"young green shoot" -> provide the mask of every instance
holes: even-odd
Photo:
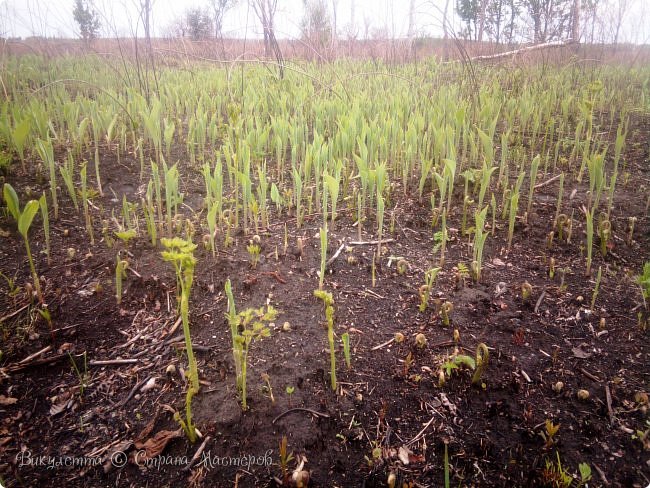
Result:
[[[48,266],[51,265],[51,247],[50,236],[49,213],[47,199],[45,193],[39,198],[39,205],[40,207],[44,230],[46,247],[46,253]]]
[[[440,313],[442,318],[443,324],[446,326],[450,326],[451,314],[454,308],[453,303],[448,301],[446,301],[441,305],[440,309]]]
[[[497,168],[495,167],[489,167],[484,162],[481,172],[480,188],[479,193],[478,204],[478,208],[481,208],[483,205],[485,195],[490,186],[490,180],[492,175]]]
[[[182,203],[183,196],[179,191],[179,172],[176,163],[169,169],[163,159],[163,168],[165,187],[165,197],[166,211],[167,229],[170,236],[171,236],[173,231],[172,226],[173,220],[177,213],[178,204]]]
[[[605,180],[604,165],[604,153],[602,154],[595,154],[587,160],[587,165],[589,172],[589,194],[587,206],[593,214],[598,207]]]
[[[559,217],[560,215],[562,204],[564,185],[565,174],[561,173],[560,175],[559,182],[558,199],[557,197],[556,210],[555,215],[554,222],[558,222]]]
[[[157,231],[156,218],[152,192],[153,192],[153,183],[150,181],[147,187],[147,190],[145,198],[141,200],[141,205],[144,215],[148,234],[151,240],[152,246],[155,246],[157,241]]]
[[[288,399],[289,408],[292,408],[292,395],[293,395],[295,391],[295,387],[293,386],[286,386],[285,390],[289,398]]]
[[[590,306],[590,310],[593,311],[598,294],[602,276],[602,268],[603,267],[599,266],[593,291]]]
[[[313,292],[315,297],[323,301],[325,308],[325,312],[327,323],[328,340],[330,349],[330,371],[331,387],[335,392],[337,388],[336,367],[336,358],[334,344],[334,301],[331,293],[321,290],[316,290]]]
[[[260,261],[261,246],[259,245],[259,236],[255,235],[258,239],[251,239],[248,244],[246,249],[249,254],[251,268],[256,269]]]
[[[230,327],[233,352],[233,356],[235,367],[237,391],[241,391],[242,387],[241,368],[242,344],[236,339],[239,335],[239,324],[237,312],[230,279],[227,279],[225,285],[225,291],[228,303],[227,312],[226,316]]]
[[[282,482],[283,486],[290,486],[290,478],[288,464],[294,459],[293,452],[288,452],[287,443],[287,436],[283,434],[281,441],[279,445],[279,450],[280,464],[282,475]],[[293,388],[291,387],[287,387],[287,392],[291,389],[293,394]]]
[[[54,157],[52,144],[50,140],[44,141],[39,139],[37,142],[37,150],[41,158],[48,168],[50,176],[50,189],[54,212],[54,220],[58,219],[58,204],[57,191],[56,168]]]
[[[632,216],[628,218],[628,231],[626,241],[627,245],[631,247],[633,240],[634,229],[637,218]]]
[[[348,370],[352,369],[351,368],[351,360],[350,341],[350,337],[348,332],[346,332],[341,335],[341,339],[343,344],[343,348],[346,365]]]
[[[86,388],[88,385],[88,372],[87,355],[85,351],[82,355],[83,359],[83,372],[79,367],[72,354],[68,351],[68,356],[70,360],[72,368],[79,382],[79,395],[80,399],[82,398]]]
[[[326,269],[327,253],[328,239],[328,232],[327,225],[323,226],[325,227],[320,228],[319,235],[320,233],[321,258],[320,262],[319,285],[319,290],[323,289],[325,273]]]
[[[526,214],[530,215],[532,208],[533,198],[537,176],[540,159],[539,153],[533,160],[531,164],[530,175],[530,182],[528,198],[527,209]]]
[[[258,309],[249,308],[238,314],[236,320],[237,334],[234,339],[240,351],[238,356],[240,363],[238,368],[241,374],[238,382],[239,392],[242,404],[242,410],[247,410],[247,378],[248,360],[251,343],[270,336],[270,330],[267,324],[277,319],[278,311],[268,304],[266,308],[262,307]]]
[[[74,161],[73,157],[72,152],[68,152],[68,155],[65,164],[59,167],[59,171],[64,181],[66,188],[76,210],[78,211],[79,209],[78,201],[74,183]]]
[[[555,258],[551,257],[549,260],[549,278],[552,280],[554,277],[555,276],[556,264]]]
[[[126,277],[126,270],[128,267],[128,261],[121,259],[120,255],[118,252],[116,259],[115,277],[116,291],[116,300],[119,307],[121,303],[123,292],[123,281]]]
[[[432,289],[434,283],[441,268],[437,267],[436,268],[432,268],[425,272],[425,283],[419,289],[419,295],[420,299],[419,310],[420,312],[424,312],[428,305],[429,299]]]
[[[16,123],[15,127],[10,133],[12,143],[17,152],[21,162],[23,170],[26,170],[25,159],[25,147],[31,128],[31,121],[29,116],[25,116],[20,122]]]
[[[492,235],[494,236],[496,229],[496,220],[497,206],[496,199],[494,193],[492,193],[491,198],[490,207],[491,205],[491,214],[492,218],[491,231]]]
[[[593,215],[592,211],[588,208],[584,209],[586,220],[587,251],[586,266],[586,275],[591,276],[592,261],[593,241],[594,226],[593,225]]]
[[[90,217],[89,202],[89,193],[87,185],[87,166],[85,162],[84,162],[80,170],[81,188],[81,196],[83,204],[84,213],[85,219],[86,229],[90,239],[91,246],[94,246],[94,234],[91,216]]]
[[[521,286],[521,295],[522,301],[527,302],[530,300],[532,293],[532,285],[527,282],[523,282]]]
[[[476,356],[475,360],[476,366],[472,380],[472,384],[476,386],[481,384],[481,378],[488,364],[489,356],[489,351],[487,346],[483,343],[479,343],[476,350]]]
[[[603,257],[606,256],[611,235],[611,223],[604,215],[600,215],[605,218],[599,220],[598,227],[598,231],[600,242],[600,250]]]
[[[16,221],[18,226],[18,230],[23,238],[28,259],[33,282],[36,293],[40,303],[44,303],[39,277],[36,271],[29,241],[28,235],[29,229],[37,212],[39,211],[40,206],[38,201],[34,200],[27,202],[21,212],[18,197],[14,189],[9,183],[5,183],[3,189],[3,196],[9,212]]]
[[[444,442],[443,468],[444,472],[444,488],[450,488],[450,468],[448,450],[448,446],[447,442]]]
[[[483,250],[485,242],[489,233],[484,230],[486,215],[487,217],[488,205],[481,211],[476,210],[475,217],[475,235],[473,249],[474,261],[473,259],[472,266],[475,280],[479,283],[481,276],[481,271],[483,259]]]
[[[440,253],[439,267],[444,266],[445,259],[445,255],[447,236],[447,227],[446,220],[447,210],[443,208],[441,223],[442,221]]]
[[[263,373],[262,372],[261,377],[265,384],[266,390],[268,391],[271,402],[271,403],[275,403],[275,400],[270,382],[270,377],[267,373]]]
[[[192,399],[199,390],[199,380],[197,363],[193,351],[189,323],[189,301],[196,263],[193,253],[197,246],[189,241],[177,237],[175,238],[163,238],[161,242],[166,250],[161,252],[163,260],[172,263],[180,289],[180,311],[185,341],[185,345],[189,366],[189,385],[186,395],[186,415],[184,421],[177,411],[175,418],[186,433],[191,443],[196,441],[197,436],[192,417],[191,405]]]
[[[521,172],[513,190],[510,197],[509,210],[508,242],[507,245],[508,250],[510,249],[514,232],[515,222],[518,209],[520,192],[520,188],[523,181],[524,174],[525,173]]]

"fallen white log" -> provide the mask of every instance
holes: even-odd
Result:
[[[471,61],[476,61],[489,60],[512,56],[532,51],[550,48],[570,46],[576,44],[576,42],[572,40],[566,41],[552,41],[544,43],[527,46],[518,49],[491,55],[482,55],[471,58]]]

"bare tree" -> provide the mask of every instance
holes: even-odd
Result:
[[[229,10],[234,7],[238,0],[208,0],[213,13],[214,31],[214,35],[216,39],[221,38],[223,25],[223,20],[225,13]]]
[[[581,13],[580,4],[580,0],[574,0],[572,15],[572,23],[571,30],[572,28],[571,36],[571,40],[575,42],[579,42],[580,34],[580,11]]]
[[[594,43],[596,26],[599,21],[598,6],[601,0],[583,0],[581,6],[583,18],[583,38],[584,42]]]
[[[443,46],[443,59],[446,61],[449,57],[449,48],[448,44],[449,34],[449,22],[448,17],[450,0],[446,0],[444,8],[442,21],[443,27],[443,35],[444,39]],[[453,11],[453,5],[452,8]]]
[[[408,27],[407,36],[410,41],[414,36],[415,8],[415,0],[410,0],[409,6],[408,17]]]
[[[185,38],[187,31],[187,26],[184,18],[178,17],[173,19],[163,27],[162,34],[163,38],[168,39],[172,39]]]
[[[516,2],[516,0],[506,0],[510,15],[509,20],[504,27],[504,33],[505,39],[508,45],[510,45],[513,43],[515,31],[516,22],[519,12],[519,6]]]
[[[150,47],[151,22],[152,0],[140,0],[140,15],[145,33],[145,38],[147,41],[147,43]]]
[[[443,15],[443,28],[444,38],[445,40],[449,38],[448,21],[448,16],[449,6],[450,0],[446,0]]]
[[[364,14],[363,20],[364,22],[364,39],[366,40],[370,38],[370,33],[372,22],[371,18],[367,15]]]
[[[617,0],[617,8],[613,11],[615,12],[614,27],[614,31],[613,40],[614,44],[618,44],[622,23],[630,5],[629,0]]]
[[[158,89],[158,82],[152,45],[151,40],[151,27],[152,3],[156,0],[138,0],[140,22],[142,23],[144,30],[146,49],[146,54],[144,64],[141,63],[138,49],[139,43],[136,35],[134,38],[134,42],[137,73],[141,91],[145,93],[148,104],[151,100],[151,93],[154,87],[151,86],[150,73],[153,78],[153,82],[156,90]]]
[[[265,56],[270,56],[275,49],[274,45],[277,46],[274,33],[274,19],[277,7],[277,0],[250,0],[251,4],[256,15],[262,26],[265,51]]]
[[[359,29],[355,22],[355,0],[351,0],[350,5],[350,22],[345,25],[342,29],[342,33],[347,41],[348,55],[352,56],[354,52],[354,45],[356,41],[359,36]]]
[[[497,45],[501,43],[503,35],[505,21],[505,17],[507,13],[507,7],[506,0],[492,0],[487,7],[486,12],[485,27],[485,31],[488,35]]]
[[[522,0],[521,4],[533,25],[534,36],[533,41],[536,43],[543,43],[548,41],[557,40],[571,36],[570,28],[574,6],[574,0]]]
[[[73,12],[74,19],[79,26],[80,37],[87,43],[91,40],[96,38],[101,24],[98,14],[94,8],[94,5],[88,3],[81,0],[76,0]]]
[[[337,24],[337,18],[338,0],[332,0],[332,33],[331,38],[332,44],[332,48],[335,48],[338,37]]]
[[[323,48],[328,44],[331,39],[332,30],[325,0],[303,0],[304,8],[303,18],[301,22],[301,28],[304,39],[314,49],[320,53]]]
[[[468,39],[477,38],[477,34],[478,30],[477,26],[478,20],[478,0],[456,0],[456,13],[461,20],[466,24],[461,35]]]
[[[479,24],[477,40],[480,42],[482,42],[485,29],[486,21],[486,11],[488,4],[488,0],[480,0],[479,7]]]
[[[272,54],[277,62],[279,74],[279,78],[283,79],[284,73],[284,59],[280,48],[275,36],[274,27],[274,20],[277,7],[277,0],[248,0],[262,26],[265,52],[265,56],[270,57]]]
[[[185,10],[184,19],[185,26],[184,31],[193,41],[206,39],[211,36],[213,19],[211,18],[208,8],[203,9],[199,7],[191,7]]]

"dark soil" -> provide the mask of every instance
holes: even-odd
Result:
[[[3,342],[0,419],[0,473],[4,486],[275,486],[282,477],[278,447],[284,435],[293,454],[289,472],[302,460],[314,486],[385,486],[390,472],[396,475],[399,486],[443,486],[445,444],[448,448],[452,486],[556,486],[558,464],[576,478],[579,463],[589,463],[593,476],[590,486],[646,486],[650,477],[650,452],[635,433],[647,429],[647,395],[650,377],[648,332],[639,329],[637,315],[643,306],[634,278],[650,255],[650,224],[645,207],[650,185],[647,148],[648,124],[636,119],[626,156],[629,182],[619,180],[613,213],[613,240],[606,258],[601,257],[595,237],[593,277],[585,277],[583,205],[587,186],[566,177],[563,211],[575,217],[571,243],[555,240],[550,251],[545,244],[554,219],[558,182],[538,188],[527,224],[518,219],[511,249],[507,251],[507,223],[498,218],[495,234],[488,236],[482,282],[461,284],[453,268],[472,259],[471,238],[460,235],[461,209],[457,204],[448,220],[451,229],[444,269],[439,273],[428,309],[420,314],[418,290],[432,261],[434,244],[429,203],[408,199],[396,187],[394,225],[376,268],[376,286],[372,287],[372,245],[351,245],[357,238],[352,209],[342,208],[330,234],[328,258],[345,242],[352,249],[344,249],[326,273],[325,288],[334,294],[336,333],[350,332],[353,368],[346,369],[341,347],[337,354],[339,389],[331,391],[324,308],[311,292],[318,287],[320,216],[310,216],[299,230],[294,216],[273,214],[270,228],[261,230],[262,262],[253,270],[245,247],[251,236],[235,233],[233,246],[224,249],[221,234],[216,257],[199,245],[198,264],[190,301],[192,335],[203,386],[192,404],[201,439],[192,446],[184,435],[173,438],[159,456],[146,463],[136,443],[178,428],[171,412],[184,410],[186,384],[180,372],[187,367],[180,326],[171,332],[177,317],[174,272],[148,240],[142,219],[140,236],[128,245],[129,270],[121,307],[116,304],[114,284],[116,253],[127,246],[118,241],[109,249],[102,225],[98,210],[93,210],[97,245],[90,247],[83,218],[62,190],[59,220],[52,220],[52,264],[47,263],[40,218],[31,229],[32,246],[52,320],[52,331],[24,290],[30,279],[24,246],[13,222],[3,215],[0,269],[19,289],[1,283],[0,305]],[[242,412],[236,393],[224,284],[231,278],[238,310],[270,303],[281,311],[269,337],[252,345],[248,375],[249,411]],[[135,202],[144,194],[137,161],[123,158],[121,166],[107,149],[101,162],[105,197],[93,200],[107,222],[113,209],[119,217],[123,195]],[[473,356],[479,342],[489,346],[489,363],[477,387],[468,368],[455,369],[442,387],[437,383],[441,366],[454,351],[453,330],[458,329],[460,353]],[[204,185],[196,171],[181,167],[185,202],[200,210]],[[38,197],[47,186],[22,173],[18,163],[6,180],[19,189],[24,204],[26,186]],[[436,309],[441,301],[452,301],[451,326],[444,326]],[[597,269],[602,268],[602,279],[593,311],[589,312]],[[637,216],[633,242],[625,243],[629,216]],[[560,426],[556,436],[545,442],[546,420]],[[362,239],[374,240],[375,222],[365,222]],[[408,261],[408,271],[400,276],[391,255]],[[520,287],[525,280],[532,285],[532,296],[523,302]],[[206,438],[205,450],[191,469],[185,468]],[[91,361],[131,359],[129,364],[95,365]],[[416,334],[426,335],[427,347],[416,347]],[[274,403],[260,374],[269,374]],[[383,345],[399,331],[405,342]],[[555,278],[549,278],[549,259],[556,259]],[[65,465],[85,455],[88,465]],[[559,268],[569,267],[561,289]],[[589,391],[588,399],[578,399],[580,389]],[[141,390],[152,377],[156,385]],[[289,244],[284,254],[285,225]],[[554,175],[540,175],[538,183]]]

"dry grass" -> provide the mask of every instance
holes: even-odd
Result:
[[[300,40],[278,40],[284,59],[328,62],[337,59],[367,59],[378,63],[397,64],[416,61],[434,56],[444,60],[459,60],[464,58],[509,51],[517,47],[474,42],[437,39],[417,39],[412,41],[405,39],[340,40],[334,45],[314,46]],[[251,40],[235,39],[195,41],[184,39],[153,39],[152,46],[159,62],[174,65],[189,58],[228,61],[243,59],[264,59],[264,46],[262,40]],[[566,64],[577,57],[582,62],[634,65],[650,63],[650,46],[620,45],[584,45],[570,46],[548,49],[496,60],[490,63],[514,63],[518,65],[541,62],[553,64]],[[98,39],[87,45],[83,41],[74,39],[47,39],[34,37],[23,40],[4,39],[2,52],[13,55],[38,54],[50,57],[69,55],[95,54],[108,57],[115,56],[136,57],[136,44],[133,39]],[[144,48],[144,40],[139,40],[138,48],[142,54]]]

